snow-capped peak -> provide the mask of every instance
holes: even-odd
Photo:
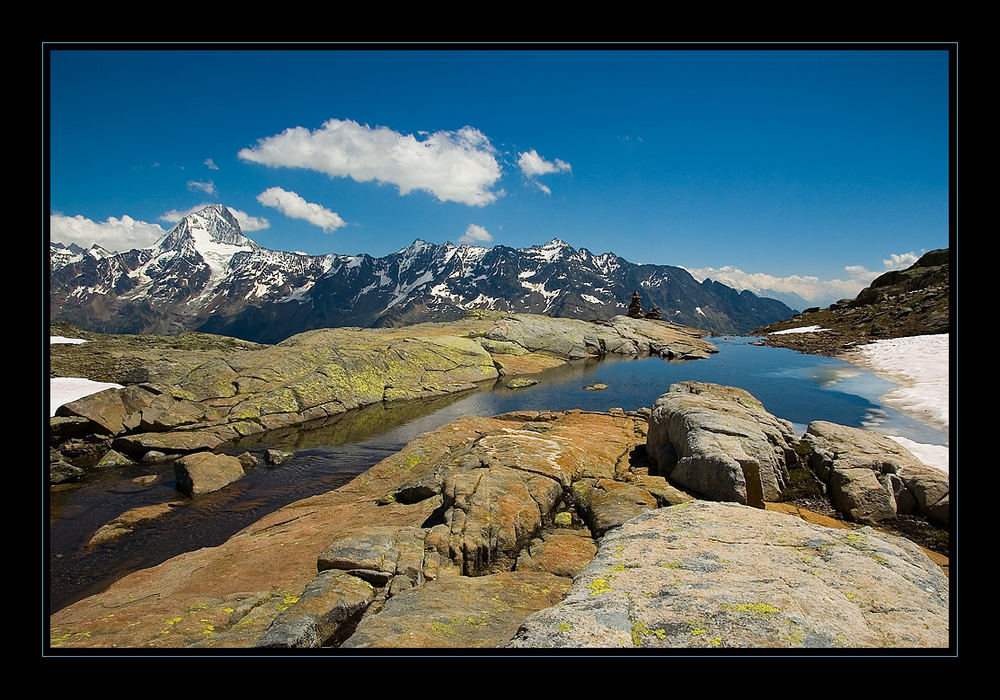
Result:
[[[417,254],[434,246],[432,244],[418,238],[409,245],[397,251],[397,254],[402,254],[406,253]]]
[[[535,256],[550,262],[561,258],[566,254],[574,250],[566,243],[558,238],[554,238],[541,246],[533,246],[529,249]]]
[[[261,247],[242,233],[238,221],[226,207],[220,204],[213,204],[187,215],[178,222],[155,247],[160,251],[175,250],[182,248],[186,243],[190,243],[200,253],[226,253],[230,256],[240,250],[250,251]]]

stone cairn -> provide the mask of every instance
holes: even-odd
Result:
[[[659,307],[652,307],[645,313],[645,318],[653,320],[662,320],[662,313]]]
[[[641,318],[642,316],[641,302],[639,293],[635,291],[628,307],[627,316],[634,318]]]

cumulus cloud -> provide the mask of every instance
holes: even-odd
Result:
[[[523,175],[541,191],[547,195],[551,195],[551,189],[540,182],[537,178],[542,175],[571,171],[571,165],[558,158],[551,162],[546,160],[538,154],[536,150],[519,153],[518,165]]]
[[[138,221],[124,214],[121,218],[109,217],[105,222],[96,222],[81,215],[67,216],[60,213],[55,213],[50,216],[50,240],[68,245],[72,242],[87,249],[95,243],[108,250],[118,252],[152,246],[165,232],[163,228],[157,224]]]
[[[204,162],[205,166],[212,170],[217,170],[219,169],[212,158],[207,158]]]
[[[345,221],[336,213],[317,204],[308,202],[295,192],[287,191],[279,187],[271,187],[258,195],[257,201],[266,206],[276,208],[286,216],[292,218],[301,219],[320,227],[327,233],[331,232],[345,225]]]
[[[882,261],[886,270],[904,269],[910,266],[918,260],[920,256],[913,252],[898,254],[890,254],[890,258]]]
[[[474,224],[470,224],[467,228],[463,236],[459,238],[459,243],[466,244],[475,244],[493,241],[493,237],[484,227]]]
[[[188,181],[187,186],[190,191],[201,191],[211,195],[215,195],[217,191],[213,181],[202,182],[191,180],[193,181]]]
[[[696,268],[684,268],[699,282],[709,278],[738,290],[746,290],[765,296],[770,292],[794,294],[815,305],[824,306],[844,298],[854,298],[878,276],[886,271],[908,267],[919,258],[918,254],[911,252],[900,254],[890,254],[889,258],[883,260],[884,270],[872,271],[861,265],[845,266],[846,279],[833,279],[823,280],[815,276],[794,275],[779,277],[764,273],[749,273],[732,266]]]
[[[403,134],[384,127],[371,127],[349,120],[330,119],[314,132],[302,127],[289,128],[277,135],[260,139],[254,147],[239,150],[238,158],[272,167],[304,168],[324,173],[332,177],[349,177],[359,182],[375,182],[395,184],[403,196],[416,189],[426,191],[440,200],[482,206],[494,202],[502,194],[491,190],[502,174],[490,140],[477,129],[467,126],[457,131],[441,131],[429,134],[421,140],[410,134]]]
[[[524,175],[528,177],[535,177],[547,174],[569,171],[571,170],[570,164],[557,158],[554,162],[547,161],[539,155],[535,149],[525,152],[519,153],[518,165]]]
[[[226,207],[233,215],[237,220],[243,233],[267,229],[271,226],[269,220],[263,217],[258,217],[252,216],[243,211],[235,209],[231,207]],[[208,203],[203,203],[184,210],[169,210],[159,217],[160,220],[174,224],[184,217],[190,214],[201,210],[208,206]]]

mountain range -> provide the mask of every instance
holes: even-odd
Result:
[[[632,263],[612,253],[596,255],[555,238],[543,245],[522,249],[429,243],[418,239],[398,252],[377,259],[368,255],[311,255],[265,249],[243,234],[236,219],[224,205],[214,204],[185,217],[152,247],[119,252],[50,242],[50,321],[64,321],[94,332],[172,334],[195,330],[272,344],[307,329],[342,326],[380,327],[458,319],[474,308],[594,320],[625,313],[634,291],[641,295],[643,310],[658,306],[663,319],[718,334],[738,334],[791,316],[794,312],[782,302],[733,289],[710,279],[700,283],[681,267]]]

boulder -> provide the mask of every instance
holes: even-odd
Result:
[[[356,621],[375,598],[375,589],[366,580],[334,570],[328,570],[322,572],[308,584],[302,594],[276,617],[255,646],[265,648],[318,648],[330,642],[342,626],[347,626]]]
[[[609,647],[696,648],[946,648],[949,644],[949,579],[914,543],[865,528],[857,530],[832,529],[807,522],[795,516],[729,503],[695,501],[643,514],[604,536],[594,560],[576,577],[564,600],[528,617],[507,647],[515,648]]]
[[[260,460],[248,451],[246,451],[237,456],[245,471],[251,470],[257,468],[260,464]]]
[[[319,571],[336,570],[364,580],[376,586],[385,586],[398,575],[406,577],[412,586],[423,582],[423,556],[426,531],[420,528],[372,526],[358,531],[353,531],[336,537],[318,558],[317,567]]]
[[[93,548],[105,542],[110,541],[131,533],[136,529],[164,516],[180,505],[185,505],[181,502],[176,501],[133,508],[118,516],[99,528],[90,539],[87,544],[87,548]]]
[[[791,424],[768,413],[757,399],[742,389],[703,382],[687,381],[672,385],[655,403],[649,418],[646,451],[655,465],[655,473],[665,476],[672,482],[705,498],[747,504],[762,508],[765,501],[777,501],[787,480],[789,464],[798,462],[795,450],[796,438]]]
[[[133,460],[111,448],[97,463],[94,468],[110,468],[128,466],[135,464]]]
[[[821,481],[827,485],[829,497],[835,508],[848,518],[856,522],[872,524],[895,517],[899,514],[913,514],[927,517],[937,524],[947,526],[950,518],[949,498],[950,482],[947,473],[924,464],[898,442],[875,432],[824,421],[813,421],[801,440],[809,466]]]
[[[117,435],[125,430],[124,422],[129,413],[121,398],[120,389],[110,388],[81,398],[63,405],[56,409],[56,416],[63,417],[79,417],[88,419],[94,426],[97,431],[107,435]]]
[[[50,454],[48,478],[50,484],[60,484],[78,480],[85,474],[84,470],[66,461],[56,452]]]
[[[83,469],[89,469],[95,467],[108,452],[112,444],[110,436],[99,434],[93,434],[82,437],[69,439],[58,446],[58,451],[64,460]]]
[[[121,436],[115,439],[111,446],[124,453],[134,455],[146,455],[151,451],[165,454],[170,453],[179,453],[196,452],[215,449],[226,441],[217,431],[203,430],[186,430],[161,433],[141,433]]]
[[[218,455],[208,452],[200,452],[181,457],[174,464],[176,488],[187,495],[192,496],[216,491],[246,475],[238,458],[227,455]]]
[[[277,466],[286,462],[293,457],[293,453],[274,449],[269,449],[265,451],[265,460],[268,466]]]
[[[77,416],[54,416],[49,419],[49,436],[51,441],[57,443],[65,441],[71,438],[81,437],[91,432],[89,419]]]

